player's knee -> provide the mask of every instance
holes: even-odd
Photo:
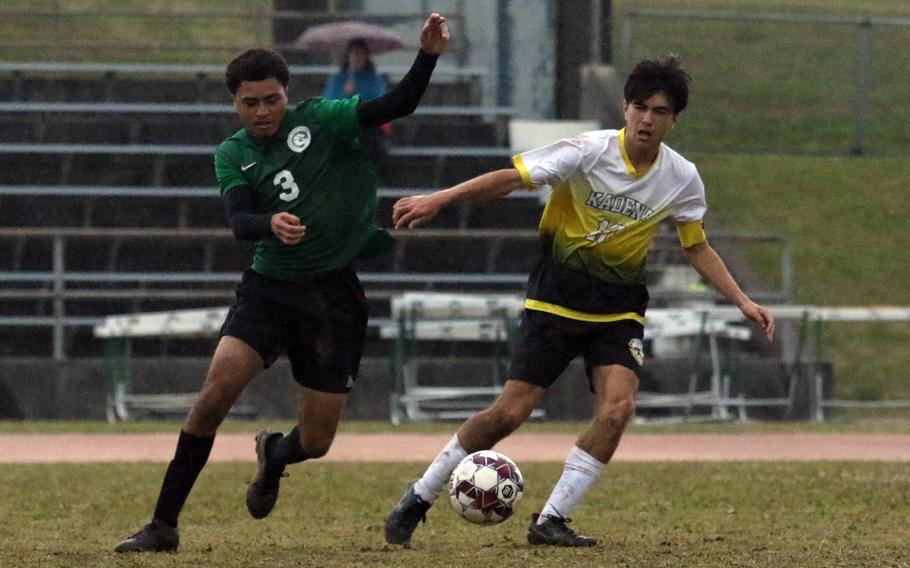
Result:
[[[625,427],[634,415],[635,409],[634,397],[630,396],[615,399],[608,401],[600,411],[597,418],[600,423],[605,427],[609,429],[621,429]]]
[[[491,419],[502,432],[510,433],[518,428],[526,419],[529,413],[522,407],[515,405],[506,407],[502,406],[497,406],[491,409]]]
[[[185,427],[187,431],[201,435],[213,435],[223,420],[225,413],[218,408],[210,405],[196,403],[187,420]]]

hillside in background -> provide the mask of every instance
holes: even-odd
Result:
[[[698,154],[689,156],[697,163],[708,189],[709,211],[708,225],[713,218],[726,229],[768,231],[789,237],[794,249],[794,303],[837,306],[910,305],[910,241],[907,236],[906,204],[910,203],[910,163],[907,159],[831,158]],[[839,396],[866,399],[910,397],[910,386],[902,379],[910,365],[910,324],[826,324],[823,354],[834,362]],[[771,259],[754,258],[753,266],[775,268]]]

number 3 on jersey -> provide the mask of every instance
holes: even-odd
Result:
[[[279,171],[273,179],[273,184],[280,187],[284,190],[277,196],[282,200],[286,202],[292,201],[298,197],[300,193],[299,186],[295,183],[294,178],[290,171],[286,170]]]

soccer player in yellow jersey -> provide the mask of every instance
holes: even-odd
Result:
[[[689,77],[673,56],[639,62],[624,85],[624,129],[584,133],[513,157],[513,167],[487,173],[445,190],[399,200],[392,209],[395,228],[413,228],[429,222],[442,208],[458,203],[496,200],[521,187],[533,190],[545,184],[554,188],[538,226],[545,251],[530,275],[518,339],[502,394],[487,408],[466,421],[420,478],[411,484],[385,523],[386,540],[393,544],[409,544],[413,531],[443,488],[456,464],[469,453],[490,448],[525,422],[542,395],[576,355],[583,355],[595,406],[593,420],[569,454],[562,474],[540,514],[534,514],[526,536],[530,544],[565,546],[594,546],[597,540],[576,533],[566,525],[568,518],[611,458],[634,411],[642,353],[643,324],[649,297],[645,282],[645,257],[661,220],[671,219],[675,224],[687,260],[704,279],[762,328],[769,340],[773,339],[774,320],[766,308],[754,302],[742,291],[707,240],[702,222],[706,209],[704,185],[694,165],[662,142],[688,103]]]

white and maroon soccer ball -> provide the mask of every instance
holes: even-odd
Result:
[[[487,525],[499,523],[510,517],[523,494],[523,477],[517,465],[508,457],[501,453],[489,449],[470,454],[461,461],[452,473],[449,484],[451,502],[457,513],[466,520],[476,524]]]

